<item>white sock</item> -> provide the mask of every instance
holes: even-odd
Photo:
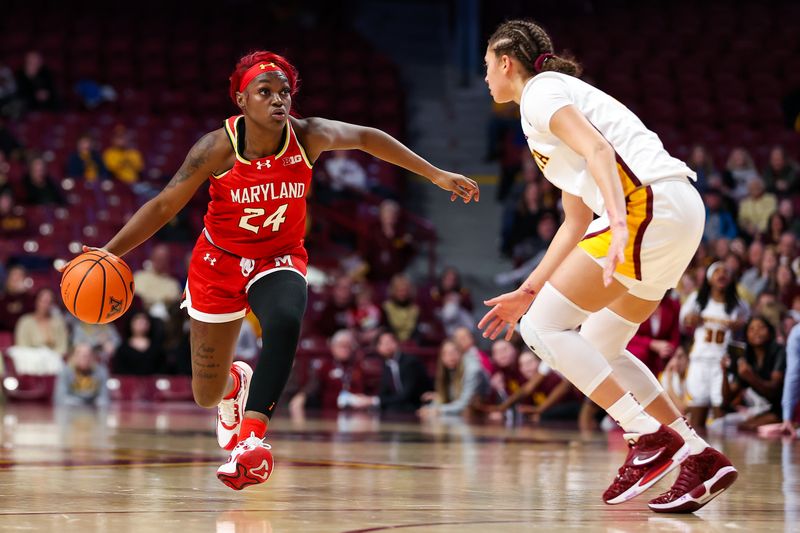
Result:
[[[688,423],[684,417],[679,417],[668,426],[678,432],[690,448],[690,454],[693,455],[697,454],[703,451],[709,444],[697,434],[693,428]]]
[[[656,420],[645,412],[643,408],[636,400],[630,392],[627,392],[605,411],[615,420],[616,420],[626,433],[648,434],[656,432],[660,428],[661,424]]]

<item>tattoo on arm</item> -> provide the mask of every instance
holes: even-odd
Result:
[[[192,148],[189,152],[183,164],[168,184],[166,188],[172,188],[187,180],[201,167],[206,164],[209,158],[209,154],[215,143],[215,132],[211,132],[203,136]]]

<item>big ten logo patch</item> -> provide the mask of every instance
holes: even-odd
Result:
[[[283,163],[284,166],[288,166],[296,164],[301,162],[302,160],[302,156],[300,155],[295,155],[293,156],[285,157],[282,159]]]

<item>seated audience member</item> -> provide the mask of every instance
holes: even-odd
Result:
[[[708,189],[703,193],[703,197],[706,208],[706,215],[703,236],[703,240],[707,242],[712,242],[717,239],[723,237],[731,239],[735,238],[738,233],[738,229],[733,214],[724,204],[721,192],[715,189]]]
[[[800,293],[800,288],[796,282],[795,275],[791,268],[788,264],[779,264],[776,271],[776,289],[778,301],[787,309],[790,309],[796,296]]]
[[[536,236],[535,229],[541,216],[545,211],[541,195],[541,183],[538,179],[526,182],[521,194],[511,198],[517,198],[516,202],[507,204],[503,214],[501,233],[501,253],[510,258],[514,257],[514,249],[521,243]]]
[[[514,262],[518,266],[513,270],[500,273],[495,276],[495,282],[499,285],[505,285],[518,283],[525,279],[530,272],[539,264],[558,229],[558,215],[551,211],[545,211],[540,216],[535,227],[535,236],[517,245],[515,253]]]
[[[89,346],[99,358],[100,362],[104,364],[108,363],[121,342],[121,338],[117,329],[113,324],[91,324],[78,320],[69,314],[72,336],[72,343],[75,345],[84,344]]]
[[[778,211],[774,211],[768,218],[766,228],[758,240],[769,246],[777,246],[779,243],[782,235],[787,232],[788,225],[787,220]]]
[[[413,258],[415,252],[412,235],[404,229],[401,219],[400,207],[397,202],[387,199],[380,203],[378,224],[372,225],[369,237],[364,240],[361,254],[369,266],[367,276],[369,280],[379,282],[389,281],[392,277],[404,271]]]
[[[137,312],[131,318],[129,325],[129,333],[117,349],[112,359],[112,370],[114,374],[127,375],[151,375],[161,371],[164,360],[164,354],[160,341],[155,334],[150,316],[144,312]]]
[[[720,365],[731,341],[747,319],[748,311],[737,295],[735,283],[722,262],[716,262],[707,268],[702,287],[690,296],[681,308],[680,315],[681,326],[689,333],[693,330],[694,343],[689,355],[690,359],[687,376],[687,388],[691,400],[689,413],[692,425],[697,428],[705,427],[709,409],[713,408],[715,417],[721,417],[723,401],[722,392],[723,373]]]
[[[712,158],[706,149],[703,145],[697,144],[692,147],[686,164],[697,173],[697,188],[702,191],[706,189],[711,176],[717,174],[717,172]]]
[[[800,238],[800,216],[795,216],[795,208],[793,200],[791,198],[779,197],[778,211],[788,223],[788,230],[796,239]]]
[[[492,345],[491,351],[492,355],[491,357],[494,368],[494,372],[491,376],[490,383],[498,398],[502,401],[519,390],[525,380],[520,371],[518,364],[518,353],[514,345],[503,339],[498,339]]]
[[[76,344],[65,365],[57,377],[54,393],[54,405],[59,406],[85,406],[89,405],[101,407],[109,404],[109,394],[107,386],[108,372],[104,365],[98,362],[89,344]]]
[[[355,297],[355,306],[348,313],[348,325],[356,334],[358,342],[363,345],[372,345],[380,332],[380,328],[382,321],[382,313],[380,307],[375,304],[373,300],[373,291],[369,285],[364,284],[360,288]]]
[[[780,236],[777,243],[776,249],[779,259],[779,263],[789,265],[791,265],[792,261],[798,258],[798,239],[791,231],[785,231]]]
[[[453,334],[452,339],[459,351],[467,358],[474,359],[480,363],[482,367],[488,375],[494,374],[494,365],[489,355],[479,349],[476,344],[472,327],[460,327]]]
[[[329,296],[325,301],[317,319],[313,325],[317,333],[329,338],[338,331],[350,327],[349,319],[355,307],[354,286],[351,278],[344,275],[337,278],[334,282]]]
[[[734,199],[740,201],[748,194],[748,183],[753,179],[760,179],[750,154],[743,148],[737,147],[732,149],[726,164],[726,168],[723,174],[725,185],[729,188]]]
[[[17,94],[24,103],[26,110],[53,110],[58,107],[58,103],[53,76],[50,70],[44,63],[42,55],[36,51],[28,51],[25,56],[23,67],[17,73],[16,80]]]
[[[330,347],[331,357],[323,360],[316,360],[308,383],[291,400],[289,406],[291,411],[299,411],[308,405],[325,410],[342,409],[356,406],[352,400],[352,395],[362,395],[364,391],[364,373],[358,353],[358,345],[354,336],[349,330],[339,330],[330,340]]]
[[[748,190],[748,194],[741,202],[739,207],[738,222],[739,226],[745,233],[751,237],[755,237],[764,234],[767,230],[767,225],[769,218],[777,209],[777,200],[774,194],[765,192],[764,183],[760,178],[752,178],[747,185]]]
[[[542,420],[573,420],[577,417],[581,405],[580,394],[576,392],[570,383],[549,367],[546,363],[542,362],[531,352],[526,350],[519,355],[519,370],[524,382],[519,389],[497,405],[481,405],[480,409],[489,412],[503,412],[516,406],[518,411],[522,414],[530,416],[531,420],[536,423]]]
[[[800,171],[796,162],[788,159],[783,146],[775,146],[770,150],[768,163],[763,172],[763,178],[768,191],[780,195],[791,194],[795,194],[800,191]]]
[[[168,315],[167,310],[170,304],[179,300],[182,293],[182,288],[178,282],[170,273],[170,255],[169,246],[162,244],[158,244],[152,250],[149,260],[145,262],[144,269],[134,273],[135,294],[141,298],[147,311],[151,316],[162,319],[166,319]],[[188,292],[186,297],[190,298]]]
[[[449,296],[457,296],[459,301],[459,306],[471,312],[473,308],[472,298],[469,289],[463,286],[460,272],[454,267],[446,267],[439,276],[435,286],[430,289],[430,295],[431,301],[435,306],[440,307],[444,305],[445,299]]]
[[[4,287],[2,292],[0,292],[0,331],[12,331],[21,316],[26,313],[33,311],[35,299],[26,282],[27,273],[25,268],[20,265],[14,265],[9,267],[6,274]]]
[[[94,148],[94,142],[91,137],[87,135],[83,135],[78,139],[75,152],[71,153],[68,160],[66,168],[66,176],[80,181],[93,182],[108,177],[108,172],[103,162],[100,152]]]
[[[15,345],[34,348],[47,348],[61,355],[66,354],[68,349],[68,332],[64,318],[56,306],[54,293],[49,289],[38,290],[35,300],[34,311],[22,316],[17,323],[15,329]]]
[[[25,191],[25,203],[29,205],[39,205],[64,204],[64,199],[59,189],[55,184],[55,180],[48,174],[45,160],[39,157],[35,157],[29,161],[28,172],[23,178],[23,182]]]
[[[786,369],[782,395],[782,418],[783,432],[796,437],[797,433],[795,426],[797,419],[795,415],[800,398],[800,324],[793,327],[788,336],[786,348]]]
[[[425,394],[432,390],[431,381],[422,362],[417,357],[401,352],[398,340],[394,334],[388,331],[383,331],[378,335],[376,345],[376,352],[383,360],[383,366],[378,396],[374,397],[358,396],[350,402],[353,407],[360,408],[371,406],[378,406],[383,412],[413,412],[419,409],[422,404]]]
[[[344,150],[335,150],[330,158],[325,161],[325,171],[329,179],[329,185],[332,190],[336,192],[340,192],[352,189],[365,193],[368,189],[368,184],[367,173],[360,163],[350,155],[348,151]]]
[[[386,326],[394,333],[400,342],[405,342],[414,338],[417,333],[420,320],[420,308],[416,301],[415,288],[407,275],[397,274],[392,278],[387,291],[387,298],[382,305],[383,314]]]
[[[781,399],[784,375],[786,368],[786,354],[784,348],[776,343],[775,329],[764,317],[756,315],[749,320],[746,327],[746,343],[743,351],[731,349],[731,357],[725,359],[722,364],[725,371],[722,390],[726,406],[738,408],[735,419],[740,429],[754,430],[759,426],[780,421],[781,413]],[[726,415],[726,421],[730,420],[731,415]]]
[[[747,299],[751,304],[764,291],[768,289],[772,290],[776,285],[776,281],[778,261],[777,253],[774,247],[768,247],[764,249],[760,263],[756,272],[752,274],[752,270],[748,270],[745,275],[740,284],[740,289],[743,289]]]
[[[490,392],[489,377],[476,359],[464,356],[453,341],[447,340],[442,343],[437,364],[434,394],[426,395],[426,399],[434,400],[419,410],[420,417],[426,418],[438,415],[470,415],[473,402],[483,400]]]
[[[129,133],[121,125],[114,129],[111,145],[103,152],[102,158],[105,166],[111,175],[121,182],[129,184],[134,184],[140,180],[140,175],[144,168],[144,161],[141,152],[136,148],[131,146]]]
[[[627,349],[640,360],[656,375],[660,373],[674,353],[680,342],[680,325],[679,320],[680,304],[670,291],[664,297],[656,310],[649,319],[642,322],[636,333],[628,344]]]
[[[0,192],[0,237],[5,238],[23,235],[27,227],[28,221],[24,214],[15,212],[15,200],[12,192],[9,188]]]
[[[688,394],[686,386],[686,377],[689,359],[687,352],[682,346],[678,346],[674,353],[667,363],[659,379],[665,391],[681,413],[687,413],[687,408]]]

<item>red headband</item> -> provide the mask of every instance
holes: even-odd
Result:
[[[260,62],[250,67],[244,74],[241,79],[239,86],[239,93],[244,92],[245,89],[254,78],[263,73],[272,72],[279,72],[285,76],[285,74],[282,69],[278,67],[275,63],[269,62],[268,63]]]
[[[534,68],[536,72],[541,72],[543,66],[546,60],[550,58],[555,57],[553,53],[546,53],[539,55],[536,59],[534,63]]]

